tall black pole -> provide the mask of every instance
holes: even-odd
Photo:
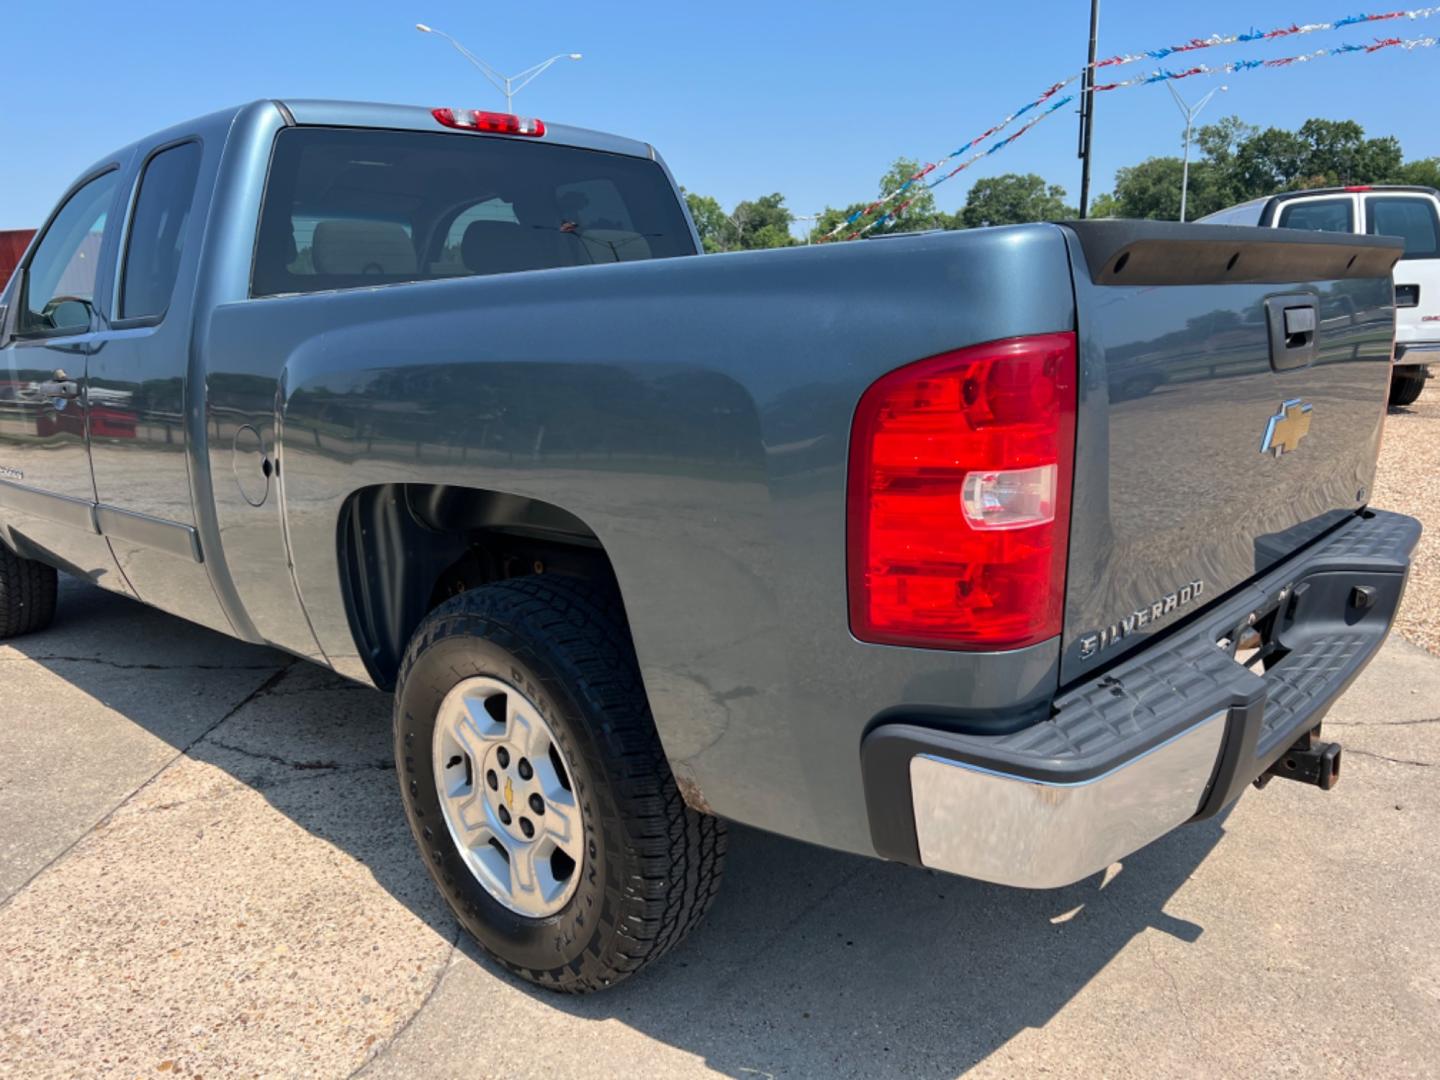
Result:
[[[1099,10],[1099,0],[1091,0],[1090,27],[1087,67],[1082,78],[1082,98],[1080,114],[1080,137],[1079,156],[1082,161],[1081,183],[1079,201],[1079,218],[1084,219],[1088,212],[1091,166],[1091,153],[1094,118],[1095,96],[1094,92]]]

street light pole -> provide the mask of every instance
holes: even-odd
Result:
[[[1080,135],[1079,156],[1082,161],[1082,170],[1078,214],[1081,219],[1086,218],[1088,211],[1091,167],[1091,154],[1095,97],[1095,66],[1097,50],[1099,10],[1099,0],[1091,0],[1088,60],[1082,80],[1080,112]]]
[[[414,28],[421,33],[432,34],[446,40],[487,78],[506,97],[506,112],[513,112],[513,97],[554,63],[566,59],[577,61],[582,60],[582,53],[558,54],[513,76],[502,75],[467,49],[451,35],[422,23],[417,23]]]
[[[1182,188],[1179,220],[1183,223],[1187,220],[1188,177],[1190,146],[1194,119],[1216,94],[1228,90],[1228,86],[1223,85],[1210,91],[1192,108],[1187,106],[1172,83],[1166,82],[1167,86],[1178,107],[1186,119],[1182,171]]]

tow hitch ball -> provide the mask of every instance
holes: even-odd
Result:
[[[1257,788],[1264,788],[1274,776],[1314,785],[1327,792],[1336,785],[1340,777],[1342,748],[1340,744],[1320,741],[1317,736],[1319,728],[1308,732],[1271,765],[1269,769],[1254,781]]]

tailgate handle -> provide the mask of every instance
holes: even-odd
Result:
[[[1291,348],[1303,346],[1311,341],[1316,327],[1315,309],[1311,307],[1286,307],[1284,311],[1284,318],[1287,348]]]
[[[1304,293],[1266,298],[1265,302],[1269,334],[1271,367],[1277,372],[1306,367],[1312,363],[1315,355],[1319,324],[1318,317],[1318,300],[1314,294]]]

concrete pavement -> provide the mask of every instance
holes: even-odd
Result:
[[[554,998],[502,975],[459,937],[412,850],[390,771],[388,699],[268,650],[244,646],[97,590],[67,582],[56,627],[0,648],[0,823],[0,1075],[33,1076],[629,1076],[956,1076],[962,1073],[1139,1076],[1207,1074],[1421,1076],[1440,1074],[1440,942],[1430,930],[1440,874],[1440,660],[1396,639],[1335,709],[1326,732],[1346,743],[1345,781],[1330,795],[1282,782],[1245,797],[1225,820],[1182,829],[1097,878],[1051,893],[1020,892],[838,854],[737,828],[728,878],[708,924],[659,967],[610,993],[584,999]]]

